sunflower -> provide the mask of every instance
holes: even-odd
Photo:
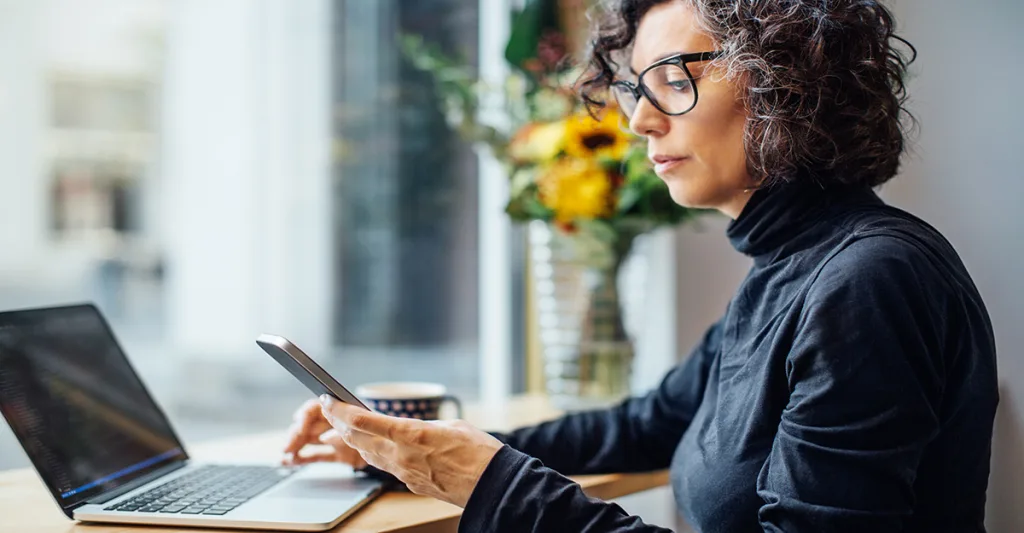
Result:
[[[609,216],[612,211],[613,195],[611,179],[594,158],[561,158],[540,172],[537,182],[539,201],[553,211],[556,222],[567,225],[577,218],[591,219]]]
[[[563,149],[566,135],[566,126],[563,120],[549,123],[529,123],[516,132],[509,146],[508,153],[515,161],[535,163],[545,162],[555,158]]]
[[[620,160],[625,156],[630,145],[631,136],[620,127],[621,115],[616,107],[608,107],[596,121],[590,114],[585,112],[577,113],[569,117],[566,122],[566,131],[565,150],[568,155],[580,158],[609,158],[615,160]]]

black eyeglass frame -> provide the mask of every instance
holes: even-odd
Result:
[[[673,55],[658,61],[648,66],[639,73],[636,84],[623,80],[616,81],[610,84],[612,88],[619,87],[625,88],[634,98],[639,106],[640,97],[645,97],[660,112],[669,116],[678,116],[689,112],[696,106],[699,96],[696,84],[696,79],[692,74],[687,66],[688,63],[692,63],[713,60],[723,55],[723,51],[708,51]],[[684,111],[676,112],[668,112],[659,104],[651,91],[643,82],[643,78],[650,70],[666,65],[674,65],[680,67],[686,75],[694,94],[692,105]],[[626,116],[632,116],[632,112]]]

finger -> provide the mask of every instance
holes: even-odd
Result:
[[[305,455],[295,455],[290,465],[301,465],[318,462],[336,462],[339,460],[338,453],[333,450],[328,451],[320,451]]]
[[[307,424],[319,415],[320,402],[316,399],[311,399],[304,402],[300,407],[293,415],[294,421],[303,425]]]
[[[353,448],[352,453],[352,457],[350,461],[346,461],[354,468],[352,469],[359,470],[364,468],[369,465],[366,460],[355,450]]]
[[[320,398],[323,403],[323,414],[335,428],[347,426],[357,431],[383,437],[389,440],[394,440],[396,433],[409,424],[412,420],[391,417],[347,404],[343,402],[336,401],[326,395]]]
[[[341,437],[347,445],[361,452],[366,452],[386,457],[393,457],[395,448],[395,444],[385,438],[350,428],[340,432]]]
[[[312,437],[327,429],[328,424],[322,415],[319,402],[315,400],[308,400],[293,415],[294,422],[290,428],[288,438],[284,449],[285,455],[297,453],[304,446],[309,443]]]
[[[359,452],[359,455],[362,461],[366,464],[393,475],[401,480],[402,479],[400,473],[395,470],[385,457],[380,455],[369,452]]]
[[[285,454],[296,453],[306,445],[315,442],[315,437],[330,427],[326,420],[321,417],[321,422],[308,426],[303,427],[295,423],[289,428],[285,446],[283,450]]]
[[[340,432],[334,429],[329,429],[319,436],[319,441],[324,444],[331,446],[335,448],[337,460],[351,465],[355,468],[360,468],[366,465],[357,451],[345,443]]]
[[[357,450],[351,448],[346,445],[343,450],[328,450],[318,451],[302,455],[293,455],[288,457],[286,461],[282,461],[282,464],[289,466],[300,466],[306,464],[317,462],[338,462],[349,465],[354,469],[359,469],[365,467],[366,463]]]
[[[341,434],[337,429],[331,428],[319,435],[318,439],[321,443],[334,446],[345,445],[344,441]]]
[[[307,442],[308,438],[303,428],[294,425],[289,428],[286,443],[284,449],[285,455],[297,453]]]

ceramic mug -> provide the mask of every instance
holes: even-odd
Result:
[[[438,420],[442,404],[447,402],[455,405],[458,418],[462,418],[462,403],[455,397],[448,394],[445,385],[426,382],[378,382],[359,386],[355,393],[369,408],[390,416],[423,420]]]

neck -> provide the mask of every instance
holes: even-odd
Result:
[[[728,201],[724,204],[717,206],[716,209],[735,221],[740,215],[747,204],[750,200],[756,190],[752,188],[742,190]]]
[[[876,204],[881,202],[868,187],[862,186],[824,188],[810,180],[779,184],[756,190],[753,195],[748,196],[741,212],[730,224],[727,234],[734,247],[739,251],[758,260],[758,256],[769,256],[791,239],[793,235],[814,224],[826,211],[859,204]]]

